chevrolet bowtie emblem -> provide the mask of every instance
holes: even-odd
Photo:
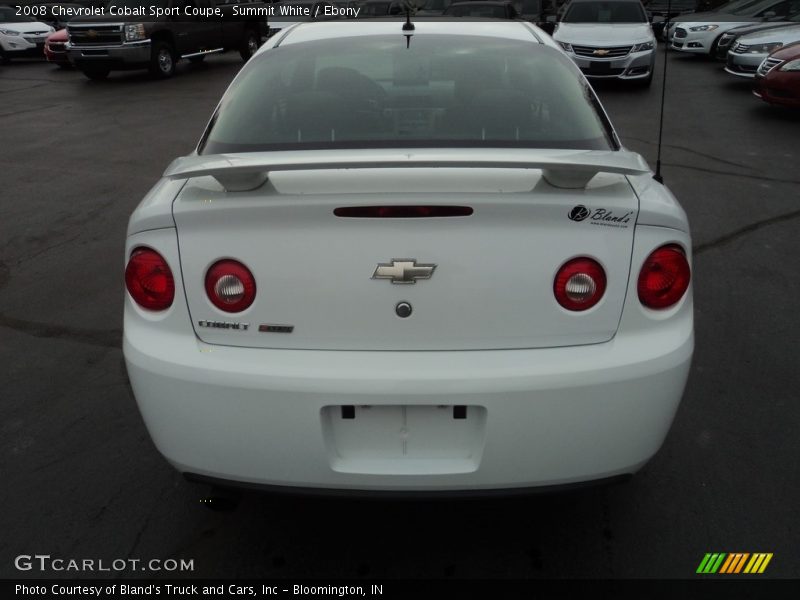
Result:
[[[417,264],[415,259],[392,259],[392,263],[379,263],[372,276],[372,279],[389,279],[394,284],[415,284],[417,279],[430,279],[437,265],[433,264]]]
[[[606,49],[598,49],[594,50],[593,55],[600,56],[604,56],[609,55],[610,51]]]
[[[86,33],[86,36],[90,38],[96,38],[98,34],[98,32],[97,31],[93,29],[89,29]]]

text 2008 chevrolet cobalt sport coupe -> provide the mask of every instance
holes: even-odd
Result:
[[[135,397],[156,447],[186,477],[224,484],[355,491],[421,492],[480,491],[564,485],[625,476],[638,470],[662,445],[684,390],[693,348],[690,239],[685,212],[638,155],[624,149],[582,73],[545,33],[525,22],[418,22],[412,32],[391,21],[304,23],[275,35],[239,73],[223,97],[194,153],[174,161],[130,218],[126,248],[124,353]]]

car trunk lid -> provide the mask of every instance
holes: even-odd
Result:
[[[218,180],[197,170],[174,202],[173,213],[178,232],[185,291],[196,335],[209,344],[267,348],[349,350],[454,350],[532,348],[599,343],[609,340],[617,330],[627,286],[638,201],[623,173],[599,173],[582,189],[557,188],[546,180],[541,169],[491,168],[374,168],[271,171],[266,182],[248,191],[226,192]],[[603,299],[587,312],[571,312],[556,303],[552,284],[559,267],[576,256],[589,256],[603,265],[608,283]],[[227,314],[210,303],[204,287],[205,274],[213,262],[232,257],[250,268],[258,285],[254,304],[241,313]],[[374,210],[369,215],[409,215],[416,206],[467,207],[472,214],[446,217],[336,216],[354,213],[336,209],[404,207],[398,211]],[[399,303],[411,306],[411,316],[400,317]]]

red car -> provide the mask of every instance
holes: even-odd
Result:
[[[753,91],[754,95],[771,104],[800,108],[800,42],[779,49],[768,56],[759,67],[755,79]]]
[[[67,68],[71,66],[65,46],[68,39],[67,34],[67,29],[64,28],[49,35],[46,40],[43,51],[47,61],[56,64],[62,68]]]

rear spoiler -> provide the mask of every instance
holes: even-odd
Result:
[[[191,155],[177,159],[171,163],[164,173],[164,177],[174,180],[205,176],[212,176],[228,192],[253,190],[264,184],[272,171],[408,168],[487,168],[540,169],[544,178],[550,185],[561,188],[577,189],[584,188],[597,173],[608,173],[626,175],[639,175],[651,173],[649,166],[639,154],[627,151],[541,150],[532,149],[418,149],[403,151],[378,149],[352,150],[323,150],[204,155]]]

